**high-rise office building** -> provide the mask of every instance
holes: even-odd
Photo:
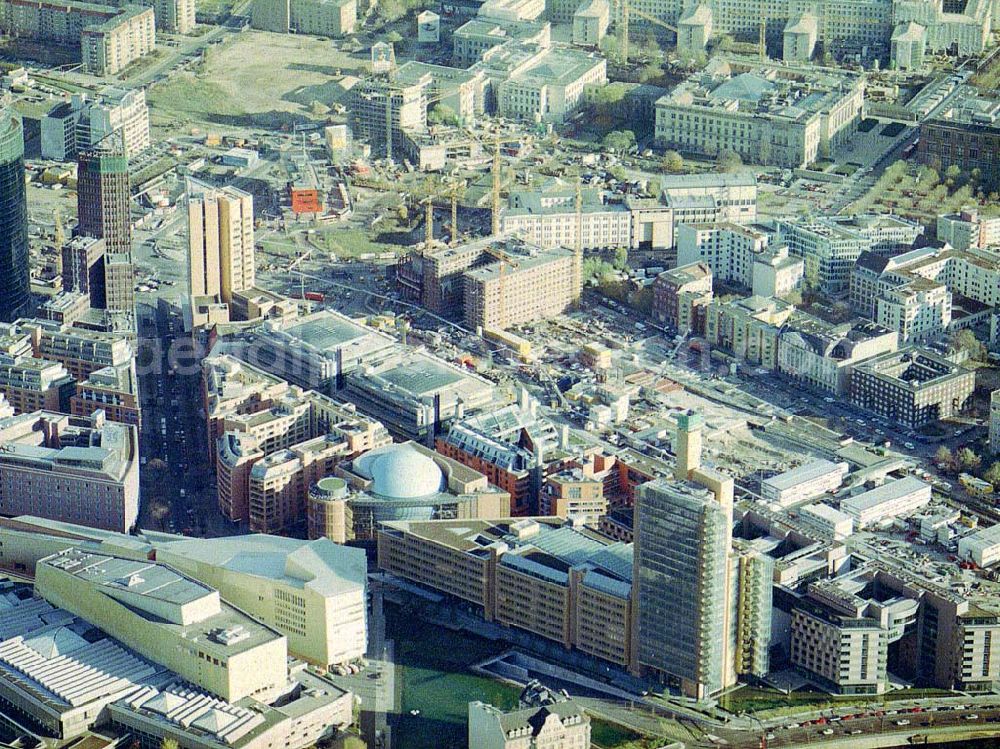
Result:
[[[233,293],[252,288],[255,280],[253,201],[252,195],[232,187],[215,188],[191,179],[188,185],[189,268],[190,293],[192,297],[214,296],[227,305],[231,302]]]
[[[639,489],[635,519],[634,572],[634,590],[637,614],[636,663],[644,670],[658,674],[678,684],[684,694],[700,698],[719,692],[734,681],[731,648],[730,622],[732,595],[730,560],[732,505],[719,501],[713,492],[692,482],[661,480],[645,483]]]
[[[106,308],[105,277],[105,259],[106,245],[103,239],[96,239],[92,237],[76,236],[62,248],[63,290],[71,292],[77,292],[89,295],[90,306],[100,309]]]
[[[26,313],[30,300],[28,240],[28,222],[26,200],[23,129],[21,119],[11,110],[0,108],[0,321],[10,322]]]
[[[105,280],[106,308],[110,311],[134,316],[135,305],[134,292],[134,273],[130,208],[130,188],[128,164],[120,137],[111,136],[92,148],[80,153],[78,168],[78,233],[83,236],[105,239]]]

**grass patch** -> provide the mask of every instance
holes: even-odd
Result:
[[[907,126],[898,122],[891,122],[882,129],[880,134],[884,136],[894,138],[901,134]]]
[[[838,696],[806,689],[793,691],[789,695],[771,688],[746,686],[729,693],[720,698],[720,707],[733,714],[752,713],[762,717],[776,717],[810,711],[815,711],[852,706],[882,706],[887,703],[936,697],[958,696],[956,693],[937,689],[909,689],[899,690],[882,695],[854,695]]]
[[[879,125],[879,121],[875,119],[868,118],[863,120],[859,125],[859,131],[867,133]]]

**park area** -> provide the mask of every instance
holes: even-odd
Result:
[[[400,666],[402,689],[400,714],[393,719],[393,746],[397,749],[466,749],[468,702],[479,700],[507,709],[516,708],[520,688],[474,673],[470,669],[476,663],[505,651],[509,646],[502,642],[494,642],[462,632],[455,632],[421,621],[395,605],[386,605],[387,637],[394,639],[396,658]],[[592,719],[592,743],[603,749],[644,749],[648,744],[633,732],[602,720]],[[660,746],[653,740],[648,746]],[[415,717],[410,711],[420,711]]]
[[[345,99],[344,76],[364,75],[365,60],[362,55],[352,55],[336,49],[331,41],[312,37],[255,31],[245,31],[223,44],[209,46],[202,61],[153,86],[147,94],[155,124],[200,124],[245,127],[263,126],[274,127],[325,114],[327,108]]]
[[[870,191],[852,204],[846,213],[893,213],[931,227],[935,226],[937,215],[955,212],[967,205],[976,204],[983,207],[980,211],[986,216],[1000,216],[1000,196],[995,192],[987,192],[977,183],[978,175],[962,173],[956,166],[939,171],[929,166],[921,166],[911,162],[897,161],[888,167]]]

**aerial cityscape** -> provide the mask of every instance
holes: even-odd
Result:
[[[1000,0],[0,0],[0,749],[592,749],[1000,747]]]

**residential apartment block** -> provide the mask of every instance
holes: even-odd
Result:
[[[357,22],[357,0],[254,0],[251,15],[251,23],[254,28],[273,32],[306,34],[336,38],[353,33]]]
[[[66,0],[4,0],[0,5],[0,26],[7,33],[38,41],[67,45],[80,44],[83,68],[96,75],[114,75],[155,47],[155,19],[153,9],[134,5],[125,5],[118,7]]]
[[[507,206],[501,214],[501,231],[518,237],[541,248],[576,247],[578,225],[581,245],[584,249],[612,249],[620,247],[655,250],[673,246],[673,216],[660,199],[617,195],[588,188],[580,190],[581,207],[578,224],[576,206],[576,191],[574,186],[558,178],[554,178],[539,189],[519,189],[511,191]]]
[[[713,347],[717,347],[730,354],[738,361],[771,369],[778,369],[778,341],[782,328],[795,310],[792,305],[779,299],[768,297],[752,296],[730,300],[715,299],[708,306],[705,328],[705,337]]]
[[[515,238],[487,237],[453,247],[432,249],[410,253],[398,266],[397,280],[404,294],[438,314],[460,316],[470,328],[501,330],[513,325],[547,318],[562,313],[578,298],[580,289],[580,271],[572,251],[555,245],[545,249]]]

